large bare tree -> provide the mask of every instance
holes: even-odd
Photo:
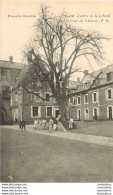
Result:
[[[35,93],[37,84],[38,81],[42,82],[43,80],[47,81],[49,85],[53,95],[57,102],[63,118],[64,117],[66,110],[67,103],[69,98],[77,94],[76,89],[75,89],[74,93],[70,92],[66,93],[67,89],[68,82],[70,78],[75,72],[80,71],[79,67],[76,63],[78,59],[82,59],[85,58],[91,66],[91,58],[98,63],[100,63],[104,60],[103,56],[103,52],[102,43],[106,38],[98,33],[99,32],[94,32],[90,33],[82,29],[78,29],[74,27],[68,22],[66,22],[66,14],[64,13],[56,16],[55,14],[51,13],[49,8],[42,6],[40,12],[39,18],[34,25],[35,31],[35,35],[32,44],[30,44],[30,53],[33,57],[29,57],[30,62],[32,67],[34,66],[35,73],[30,71],[30,75],[26,76],[26,83],[24,79],[23,86],[27,92],[31,93]],[[24,51],[27,58],[27,52]],[[31,88],[29,83],[32,83]],[[35,75],[35,80],[33,76],[33,75]],[[32,76],[30,76],[31,74],[32,72]],[[39,98],[43,99],[42,97]],[[39,94],[36,95],[39,96]]]

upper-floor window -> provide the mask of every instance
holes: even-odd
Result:
[[[74,106],[76,103],[76,99],[77,98],[73,97],[73,102]]]
[[[46,101],[50,101],[50,94],[48,93],[47,92],[45,96],[46,100]]]
[[[111,88],[110,88],[106,90],[105,95],[106,99],[109,100],[113,98],[113,89]]]
[[[6,76],[7,72],[5,69],[1,69],[1,76]]]
[[[111,89],[109,89],[108,92],[108,99],[111,99]]]
[[[88,96],[89,95],[85,94],[84,99],[84,103],[87,104],[88,102]]]
[[[111,72],[109,73],[107,73],[107,81],[111,81]]]
[[[9,92],[9,86],[3,86],[2,88],[3,92]]]
[[[9,86],[2,86],[2,91],[4,100],[5,99],[10,99],[10,90]]]
[[[79,95],[77,98],[77,104],[80,105],[81,103],[81,97]]]
[[[21,101],[21,92],[18,92],[18,101]]]
[[[98,101],[98,93],[96,92],[95,91],[92,95],[92,99],[93,103]]]

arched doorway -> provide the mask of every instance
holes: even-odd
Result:
[[[108,109],[108,118],[111,119],[112,119],[112,106],[109,106]]]
[[[0,125],[3,125],[5,120],[5,117],[3,112],[1,110],[0,113]]]

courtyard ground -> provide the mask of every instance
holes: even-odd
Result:
[[[76,140],[63,139],[59,137],[50,136],[48,135],[30,132],[24,133],[24,134],[18,130],[8,129],[7,127],[3,128],[1,126],[1,171],[2,169],[1,180],[3,182],[113,182],[113,172],[112,174],[113,166],[113,147],[80,142]]]
[[[113,137],[113,121],[102,121],[92,122],[76,121],[75,124],[77,125],[77,129],[72,130],[71,132],[73,133],[77,133],[89,135],[102,136],[109,137]]]

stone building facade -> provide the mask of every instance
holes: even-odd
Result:
[[[11,87],[12,84],[15,83],[15,79],[17,78],[21,71],[22,65],[19,63],[13,62],[13,58],[11,55],[9,61],[0,60],[0,124],[6,124],[11,117]]]
[[[73,116],[75,120],[100,120],[113,119],[113,65],[110,65],[100,70],[94,72],[90,74],[86,71],[84,76],[77,90],[78,94],[78,95],[75,96],[75,101],[76,113],[74,113],[74,116]]]
[[[110,65],[106,67],[97,71],[90,73],[89,74],[87,70],[84,71],[84,76],[81,82],[79,78],[78,77],[77,81],[70,81],[68,87],[67,85],[67,89],[71,90],[72,92],[76,91],[76,95],[69,99],[68,105],[67,108],[67,114],[66,112],[67,117],[72,116],[74,120],[83,120],[87,121],[98,120],[106,120],[113,119],[113,65]],[[12,94],[12,99],[11,103],[12,113],[13,118],[15,121],[15,118],[20,119],[24,117],[26,121],[31,122],[33,122],[35,118],[44,118],[48,119],[52,116],[57,117],[60,111],[58,107],[57,103],[54,97],[49,98],[52,94],[52,93],[48,84],[45,80],[43,82],[39,84],[37,92],[42,98],[46,98],[46,101],[43,100],[35,95],[29,93],[24,90],[21,86],[14,90]],[[28,65],[20,74],[18,78],[22,78],[25,74],[29,76],[29,72],[33,71],[32,70],[32,66]]]
[[[43,100],[35,95],[27,92],[21,87],[20,87],[16,89],[12,92],[12,106],[11,104],[12,110],[12,114],[14,121],[16,116],[17,120],[18,119],[26,118],[24,119],[28,122],[26,123],[31,123],[37,118],[46,119],[50,119],[48,118],[52,117],[56,118],[59,115],[60,111],[56,101],[54,97],[48,97],[52,95],[52,93],[48,83],[44,81],[43,81],[40,86],[40,89],[36,92],[43,98],[47,100]],[[67,117],[68,115],[69,117],[71,108],[74,105],[70,102],[69,102],[67,110]],[[70,82],[69,88],[75,86],[76,82]]]

